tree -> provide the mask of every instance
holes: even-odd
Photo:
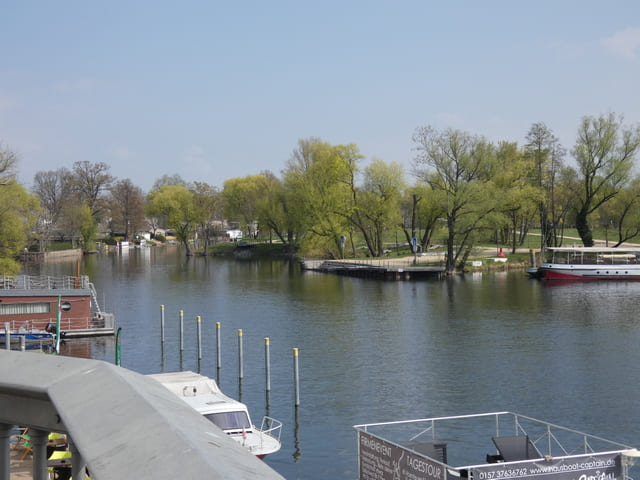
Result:
[[[41,249],[45,248],[54,231],[59,227],[65,203],[70,200],[71,190],[70,181],[71,173],[64,167],[54,171],[40,171],[35,174],[32,189],[36,196],[38,197],[43,208],[43,213],[39,223],[39,228],[41,239]]]
[[[208,248],[214,227],[214,222],[218,221],[221,225],[223,220],[222,213],[222,199],[221,194],[217,188],[206,183],[202,182],[195,182],[192,191],[193,195],[194,213],[198,224],[198,228],[204,240],[203,255],[208,256]]]
[[[187,256],[191,256],[191,250],[190,243],[193,237],[194,229],[198,222],[198,218],[194,203],[193,193],[185,187],[180,185],[166,185],[157,190],[152,190],[147,197],[146,214],[151,217],[163,216],[167,218],[168,226],[174,229],[177,238],[185,247]]]
[[[187,188],[191,188],[191,185],[183,179],[178,173],[171,175],[165,174],[160,177],[156,179],[152,187],[152,190],[159,190],[163,186],[167,185],[176,186],[183,186]]]
[[[108,208],[111,218],[111,230],[124,233],[124,240],[129,241],[131,236],[141,229],[145,222],[144,211],[144,196],[141,189],[133,184],[130,179],[124,179],[116,182],[109,187],[110,196],[107,201]]]
[[[400,213],[398,208],[400,196],[404,186],[402,167],[396,163],[386,164],[383,160],[375,159],[364,169],[363,187],[359,189],[352,186],[355,207],[352,216],[352,223],[361,231],[370,254],[375,257],[382,256],[384,252],[383,235],[386,230],[395,227],[400,221]]]
[[[17,155],[12,151],[4,147],[0,141],[0,185],[7,185],[11,183],[15,180],[15,170],[17,163]]]
[[[431,127],[417,127],[412,139],[416,145],[417,155],[415,159],[416,175],[430,185],[435,192],[439,192],[438,198],[445,213],[447,228],[447,255],[446,268],[447,274],[453,273],[459,260],[465,258],[469,253],[474,240],[473,235],[477,230],[485,226],[484,222],[495,209],[495,198],[492,191],[491,174],[494,163],[494,149],[481,138],[456,130],[449,129],[442,132],[437,131]]]
[[[105,204],[102,197],[102,193],[109,188],[114,179],[109,173],[109,166],[103,162],[97,163],[91,163],[87,161],[82,161],[73,163],[71,181],[71,185],[73,189],[79,196],[80,201],[88,205],[93,217],[99,220],[105,208]]]
[[[306,247],[323,249],[328,255],[336,257],[340,254],[341,236],[350,233],[352,225],[353,201],[351,186],[353,182],[355,169],[354,165],[361,157],[355,145],[334,146],[314,138],[306,140],[300,140],[289,161],[283,175],[284,184],[290,199],[290,212],[295,215],[301,232],[305,235],[304,241]]]
[[[609,230],[611,229],[611,236],[616,238],[614,247],[616,247],[640,234],[640,177],[636,176],[628,185],[620,191],[616,197],[602,206],[597,212],[600,221],[600,225],[605,229],[605,234],[607,245],[609,241]]]
[[[581,238],[584,246],[593,246],[593,235],[588,221],[589,215],[617,195],[620,190],[629,179],[635,156],[640,146],[640,127],[625,128],[622,124],[622,118],[611,113],[607,116],[593,117],[584,117],[578,129],[578,137],[572,153],[578,165],[579,174],[582,182],[581,187],[576,193],[578,204],[576,216],[576,227]]]
[[[404,191],[399,203],[401,220],[399,225],[404,234],[406,242],[410,245],[413,238],[416,238],[422,251],[426,251],[430,245],[433,235],[437,228],[438,221],[442,218],[445,212],[441,208],[440,203],[436,201],[436,196],[428,183],[419,180],[418,183],[410,188]],[[418,234],[421,229],[423,234]]]
[[[36,222],[40,207],[37,197],[28,193],[21,185],[14,181],[8,181],[0,186],[0,275],[14,275],[20,271],[21,265],[15,259],[18,255],[27,246],[29,235]]]
[[[541,232],[541,247],[557,245],[557,227],[559,218],[554,216],[553,212],[557,211],[556,206],[556,182],[557,176],[562,167],[563,158],[566,152],[553,133],[544,123],[540,122],[532,125],[526,137],[527,143],[525,147],[525,157],[534,163],[531,171],[531,184],[541,190],[542,194],[538,201],[538,209]]]
[[[263,193],[263,189],[266,179],[263,174],[228,179],[224,182],[222,194],[225,202],[224,212],[228,219],[237,221],[244,230],[248,231],[249,236],[254,236],[256,227],[255,227],[258,216],[259,203]]]

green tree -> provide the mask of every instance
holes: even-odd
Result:
[[[147,204],[145,210],[148,216],[153,217],[163,217],[167,219],[167,223],[170,228],[174,229],[176,237],[185,247],[187,257],[192,255],[190,243],[193,237],[194,230],[199,220],[197,212],[194,203],[193,192],[181,185],[164,185],[160,189],[151,191],[147,197]]]
[[[428,126],[417,128],[412,138],[416,145],[417,155],[415,160],[417,175],[429,184],[436,193],[445,215],[447,226],[447,255],[446,270],[449,275],[454,272],[457,264],[468,256],[478,230],[486,227],[486,221],[495,208],[495,198],[491,177],[495,157],[494,148],[481,138],[461,131],[450,129],[440,132]]]
[[[510,243],[512,253],[516,252],[517,246],[522,244],[527,235],[531,221],[535,218],[539,205],[543,203],[544,190],[530,182],[531,172],[537,168],[530,158],[522,153],[515,142],[500,142],[496,150],[496,171],[493,176],[497,191],[501,192],[497,200],[497,211],[503,215],[504,219],[503,239],[505,243]]]
[[[340,253],[340,237],[351,232],[351,216],[353,212],[353,199],[351,186],[354,182],[355,164],[361,156],[354,145],[342,145],[334,146],[314,138],[306,140],[300,140],[297,148],[288,162],[283,177],[285,188],[290,196],[291,212],[295,214],[304,236],[304,247],[313,249],[318,248],[324,250],[327,255],[337,257]]]
[[[203,240],[203,255],[207,256],[210,243],[216,224],[221,225],[223,220],[222,209],[222,199],[221,192],[215,187],[203,182],[195,181],[192,190],[193,196],[194,212],[197,223],[197,227]]]
[[[16,259],[18,255],[27,245],[30,234],[36,223],[40,208],[39,202],[35,196],[30,194],[19,184],[12,180],[8,180],[0,186],[0,274],[7,275],[13,275],[19,272],[21,265]]]
[[[224,199],[224,211],[228,220],[236,221],[240,224],[241,228],[249,233],[249,236],[254,236],[258,219],[259,207],[263,194],[263,189],[266,179],[264,174],[241,177],[234,178],[224,181],[222,195]]]
[[[399,200],[404,187],[404,183],[402,167],[394,162],[387,164],[383,160],[375,159],[363,169],[363,187],[359,189],[352,186],[355,207],[352,216],[352,221],[362,234],[371,256],[382,256],[384,251],[383,238],[384,232],[396,226],[400,221]]]
[[[576,193],[578,204],[576,216],[576,227],[585,247],[594,245],[591,227],[589,223],[589,215],[617,195],[629,179],[635,156],[640,146],[640,130],[638,126],[627,128],[622,125],[622,118],[611,113],[607,116],[593,117],[583,117],[578,132],[578,137],[572,153],[578,165],[581,187]]]
[[[422,250],[426,251],[431,243],[433,236],[436,231],[439,220],[444,216],[444,212],[441,207],[441,203],[437,201],[436,195],[429,184],[419,180],[418,183],[410,188],[405,190],[400,201],[400,208],[401,220],[400,227],[404,234],[406,242],[410,245],[413,238],[416,238]],[[421,236],[418,232],[422,231]]]

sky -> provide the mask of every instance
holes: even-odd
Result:
[[[72,167],[75,161],[104,162],[117,179],[128,179],[147,192],[160,176],[178,174],[186,181],[201,181],[221,188],[225,180],[270,171],[279,176],[300,139],[316,137],[332,144],[356,143],[366,163],[374,158],[403,165],[409,182],[415,153],[412,135],[417,127],[430,125],[439,130],[454,128],[495,141],[515,141],[521,146],[532,123],[544,122],[570,152],[581,117],[615,113],[623,116],[626,126],[640,123],[640,1],[541,0],[537,1],[346,1],[169,1],[3,0],[0,11],[0,143],[19,156],[18,179],[29,188],[36,172]]]

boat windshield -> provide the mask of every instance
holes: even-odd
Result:
[[[223,430],[225,431],[230,430],[234,430],[251,429],[251,425],[247,413],[243,411],[234,411],[232,412],[226,412],[205,414],[205,417],[211,421]]]

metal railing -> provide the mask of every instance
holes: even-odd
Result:
[[[0,278],[0,289],[27,290],[32,290],[43,289],[47,290],[60,289],[90,289],[89,277],[85,275],[77,276],[46,276],[20,275],[16,276],[2,275]]]

